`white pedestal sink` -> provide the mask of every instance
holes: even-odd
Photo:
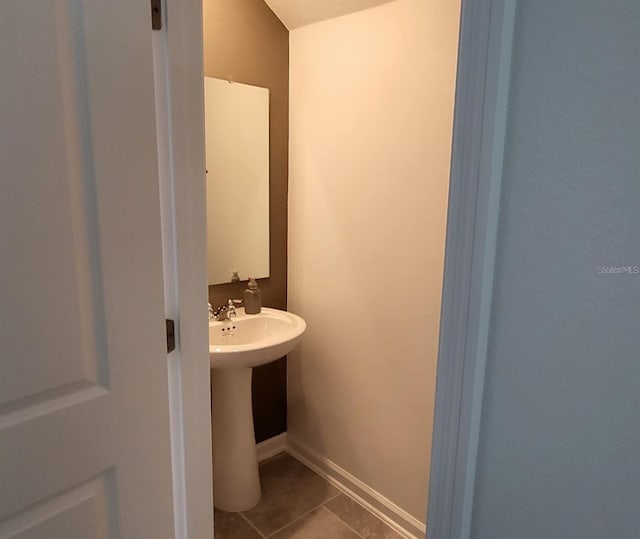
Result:
[[[225,321],[211,321],[209,325],[209,351],[212,380],[212,425],[214,502],[216,507],[225,511],[243,511],[257,504],[261,496],[253,422],[251,390],[252,368],[279,359],[295,347],[307,327],[305,321],[293,313],[264,307],[261,313],[253,315],[244,314],[244,309],[237,309],[237,316]]]

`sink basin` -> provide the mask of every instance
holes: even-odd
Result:
[[[292,313],[270,308],[263,308],[260,314],[246,315],[244,309],[238,308],[236,316],[227,321],[210,321],[209,326],[209,347],[210,367],[216,369],[223,369],[258,366],[280,358],[293,349],[300,339],[306,328],[306,323],[302,318]]]
[[[211,372],[213,471],[214,503],[217,508],[231,512],[245,511],[258,503],[261,496],[253,421],[251,383],[252,368],[281,358],[293,349],[306,329],[305,321],[293,313],[264,307],[261,313],[252,315],[239,308],[235,317],[225,321],[209,321],[209,352]]]

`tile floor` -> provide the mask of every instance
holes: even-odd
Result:
[[[230,513],[215,509],[215,539],[394,539],[402,537],[379,519],[350,498],[343,494],[311,470],[288,454],[281,454],[261,464],[260,471],[262,490],[262,499],[256,507],[241,513]]]

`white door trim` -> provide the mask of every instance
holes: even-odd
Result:
[[[477,449],[493,282],[511,59],[516,0],[465,0],[462,5],[447,232],[434,428],[426,537],[433,539],[469,539],[472,512]]]
[[[207,304],[208,290],[206,270],[206,212],[204,126],[202,7],[201,0],[164,0],[161,61],[166,79],[165,95],[156,97],[164,102],[164,122],[166,137],[166,163],[169,173],[161,174],[162,190],[166,195],[163,201],[163,240],[165,251],[169,251],[165,265],[166,313],[176,321],[176,350],[169,355],[169,386],[172,427],[172,448],[176,539],[211,539],[213,535],[213,511],[211,457],[211,439]]]

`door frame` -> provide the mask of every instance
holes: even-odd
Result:
[[[435,539],[470,539],[476,466],[495,263],[503,160],[516,0],[462,0],[448,214],[433,438],[426,536]]]
[[[206,204],[205,177],[202,0],[163,0],[163,27],[157,49],[156,66],[160,65],[164,82],[156,85],[157,126],[160,165],[164,162],[167,173],[160,175],[163,219],[163,247],[165,251],[165,301],[166,317],[174,319],[176,324],[176,350],[168,355],[169,367],[168,389],[170,402],[175,531],[175,539],[211,539],[213,535],[213,505],[208,337],[207,303],[208,291],[206,268]]]

